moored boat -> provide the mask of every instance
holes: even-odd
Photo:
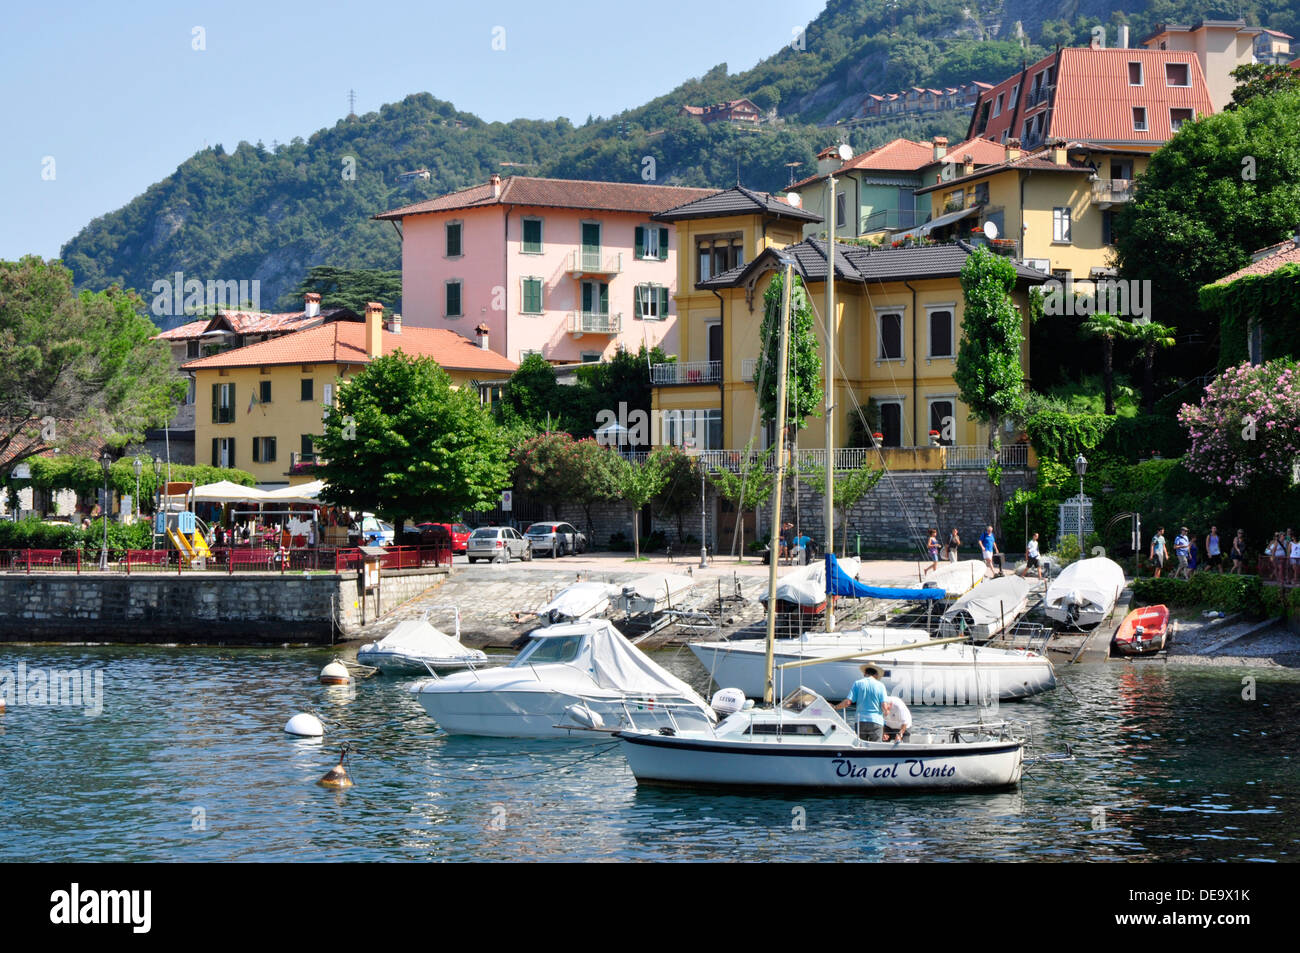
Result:
[[[1153,605],[1132,610],[1124,619],[1114,635],[1113,643],[1116,651],[1128,655],[1143,655],[1156,653],[1168,645],[1169,610],[1165,605]]]
[[[486,654],[480,650],[468,648],[460,642],[460,624],[459,611],[455,610],[455,636],[448,636],[425,619],[400,621],[385,638],[360,646],[357,657],[357,662],[379,669],[384,675],[444,673],[463,670],[488,661]]]
[[[1067,566],[1049,586],[1044,597],[1044,611],[1050,618],[1078,628],[1094,627],[1110,614],[1125,585],[1124,571],[1116,562],[1104,557],[1096,557],[1077,561]]]
[[[944,636],[965,635],[976,641],[987,641],[1012,626],[1027,609],[1030,583],[1025,579],[1012,574],[986,581],[976,586],[956,601],[940,618],[939,632]]]

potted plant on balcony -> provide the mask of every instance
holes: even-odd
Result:
[[[929,432],[929,441],[931,446],[935,447],[939,446],[940,440],[940,431],[932,429]]]
[[[874,446],[879,447],[883,446],[883,434],[879,432],[873,432],[872,437]]]

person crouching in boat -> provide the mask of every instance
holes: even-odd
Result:
[[[883,741],[906,742],[910,740],[910,728],[912,724],[912,717],[909,709],[902,699],[896,696],[888,696],[883,704],[884,724]]]
[[[836,710],[843,710],[851,704],[856,704],[857,729],[859,737],[868,741],[882,741],[885,722],[884,708],[887,692],[881,680],[884,671],[878,666],[870,663],[862,666],[863,677],[854,683],[848,697],[835,706]]]

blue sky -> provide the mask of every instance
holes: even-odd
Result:
[[[740,6],[668,0],[654,4],[585,0],[558,3],[278,2],[146,3],[7,4],[0,36],[0,90],[4,90],[6,143],[0,151],[0,260],[34,253],[50,258],[89,221],[121,207],[207,144],[289,140],[332,124],[347,111],[347,90],[356,89],[358,114],[423,90],[489,121],[566,116],[575,122],[635,107],[724,61],[736,73],[774,52],[821,11],[824,0],[757,0]],[[492,49],[493,37],[504,37],[505,50]],[[205,49],[195,50],[197,26]]]

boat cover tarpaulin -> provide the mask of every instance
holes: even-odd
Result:
[[[660,666],[641,650],[631,644],[616,627],[607,620],[588,620],[584,622],[555,627],[545,630],[546,634],[567,634],[584,630],[589,635],[588,642],[591,675],[601,687],[628,694],[680,694],[708,710],[708,705],[689,685]]]
[[[608,608],[609,601],[621,594],[622,589],[614,585],[590,581],[574,583],[560,592],[549,602],[537,610],[537,614],[543,617],[577,619],[601,612]]]
[[[873,586],[860,583],[843,571],[833,553],[825,553],[825,562],[828,594],[858,598],[894,599],[901,600],[942,600],[945,596],[945,590],[938,588],[924,588],[908,589]]]
[[[462,643],[423,620],[405,620],[397,625],[389,635],[375,643],[374,649],[416,657],[443,658],[477,657],[482,654],[466,647]]]

